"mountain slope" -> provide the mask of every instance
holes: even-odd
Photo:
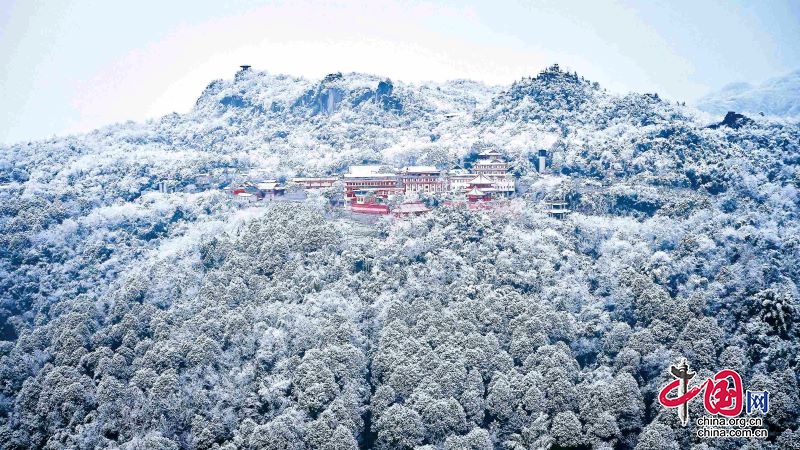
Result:
[[[686,358],[701,380],[726,367],[740,372],[747,390],[770,391],[769,440],[729,440],[730,448],[797,448],[800,339],[798,304],[800,276],[800,124],[739,116],[713,129],[687,109],[650,94],[611,95],[594,83],[555,67],[500,89],[468,81],[415,85],[362,74],[331,74],[320,81],[248,71],[210,83],[191,112],[148,122],[116,124],[87,134],[0,147],[0,438],[3,448],[157,449],[608,448],[691,448],[709,444],[656,401],[669,379],[668,366]],[[254,206],[238,204],[217,187],[195,190],[195,174],[222,167],[255,177],[338,174],[354,163],[434,164],[444,168],[469,159],[486,148],[499,149],[509,160],[522,193],[497,210],[483,212],[444,206],[423,217],[362,225],[333,208],[322,194],[311,194],[304,203],[271,202]],[[564,221],[548,217],[541,200],[552,196],[566,199],[572,212]],[[532,166],[539,149],[549,150],[549,174],[541,175]],[[173,180],[176,192],[162,193],[155,188],[161,180]],[[700,395],[689,408],[693,420],[701,414]]]

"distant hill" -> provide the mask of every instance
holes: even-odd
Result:
[[[720,90],[709,94],[697,101],[697,107],[704,111],[715,114],[724,114],[729,111],[734,111],[749,114],[763,114],[768,116],[789,117],[800,117],[800,69],[787,75],[771,79],[759,85],[752,85],[748,83],[735,83],[727,85]]]

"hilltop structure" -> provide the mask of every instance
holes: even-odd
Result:
[[[349,172],[343,176],[345,191],[345,200],[352,201],[356,196],[356,191],[372,191],[379,197],[388,198],[388,196],[402,193],[403,189],[400,184],[397,174],[393,171],[385,170],[381,165],[357,165],[349,167]]]
[[[392,210],[392,214],[396,217],[402,217],[417,216],[425,214],[431,211],[424,203],[420,202],[407,202],[399,205]]]
[[[509,165],[498,151],[486,151],[478,155],[479,159],[473,164],[473,172],[479,176],[468,182],[468,189],[477,188],[493,197],[511,196],[515,191],[514,180],[508,172]]]
[[[479,159],[474,163],[473,168],[474,172],[479,175],[483,175],[487,177],[496,177],[500,178],[506,176],[508,168],[508,164],[504,160],[499,152],[495,151],[486,151],[479,154]]]
[[[396,196],[409,196],[413,199],[420,195],[449,194],[466,200],[470,203],[485,202],[514,195],[515,183],[508,171],[508,164],[502,154],[496,151],[487,151],[480,154],[471,171],[458,166],[446,171],[430,166],[408,166],[398,169],[376,164],[350,166],[347,173],[339,177],[296,177],[289,181],[306,189],[333,188],[340,179],[343,183],[344,199],[352,212],[371,214],[390,214],[389,201]],[[254,183],[250,181],[231,183],[228,189],[239,201],[251,201],[282,196],[286,191],[286,187],[275,179]],[[423,214],[429,210],[420,203],[413,200],[409,203],[403,203],[394,210],[398,217]],[[203,181],[210,182],[208,174],[202,174]],[[226,170],[222,175],[231,178],[231,173]]]
[[[390,212],[389,206],[387,202],[386,197],[376,194],[376,191],[370,190],[358,190],[354,192],[354,197],[351,201],[350,208],[351,212],[358,213],[367,214],[388,215]]]
[[[433,166],[409,166],[401,169],[399,175],[400,181],[406,194],[423,192],[426,193],[434,193],[445,192],[448,188],[447,179],[443,176],[441,171]]]

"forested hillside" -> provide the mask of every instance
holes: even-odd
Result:
[[[377,449],[400,448],[441,449],[613,448],[630,449],[799,449],[798,331],[800,124],[759,118],[710,128],[690,109],[649,94],[612,95],[590,81],[555,67],[500,89],[467,81],[413,85],[361,74],[331,74],[320,82],[248,71],[210,83],[191,112],[144,123],[117,124],[88,134],[0,147],[0,447],[10,449]],[[443,206],[424,217],[359,225],[331,208],[323,195],[310,195],[306,201],[244,208],[219,189],[195,189],[193,175],[221,166],[279,176],[340,174],[351,163],[454,165],[468,161],[484,148],[497,149],[509,159],[522,193],[503,210],[475,211]],[[701,380],[724,368],[738,370],[749,390],[770,390],[769,439],[699,440],[693,421],[684,429],[675,413],[658,404],[658,391],[672,379],[667,370],[685,356]],[[564,221],[550,218],[540,209],[541,198],[564,195],[573,211]],[[548,175],[535,172],[532,161],[540,148],[552,156]],[[158,193],[155,186],[163,179],[176,180],[177,192]],[[705,415],[701,401],[690,403],[690,419]]]

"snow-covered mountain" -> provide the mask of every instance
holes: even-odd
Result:
[[[800,117],[800,69],[784,76],[771,79],[759,85],[754,85],[742,82],[730,84],[715,92],[708,94],[697,101],[697,108],[715,114],[724,114],[729,111],[734,111],[753,115],[762,114],[767,116],[786,117],[796,118]]]
[[[208,85],[192,111],[142,123],[121,123],[84,134],[0,147],[0,447],[10,449],[339,449],[712,448],[718,442],[698,439],[694,420],[704,414],[700,395],[690,406],[689,427],[657,402],[659,392],[671,379],[668,366],[686,358],[700,381],[727,367],[741,373],[745,390],[769,391],[768,440],[728,439],[720,448],[799,448],[800,346],[797,299],[800,280],[800,123],[733,113],[708,124],[693,110],[648,94],[611,95],[594,83],[555,67],[501,88],[465,81],[430,84],[408,84],[365,74],[332,74],[318,81],[246,70]],[[339,174],[352,163],[429,164],[445,168],[471,159],[491,147],[511,161],[511,171],[522,193],[499,210],[476,211],[444,206],[423,217],[362,225],[332,208],[322,192],[302,202],[240,205],[218,189],[195,189],[196,175],[222,167],[258,177]],[[564,221],[550,218],[541,201],[552,194],[566,199],[572,212]],[[549,150],[549,173],[541,175],[532,167],[539,149]],[[161,180],[173,180],[175,193],[156,190]]]

